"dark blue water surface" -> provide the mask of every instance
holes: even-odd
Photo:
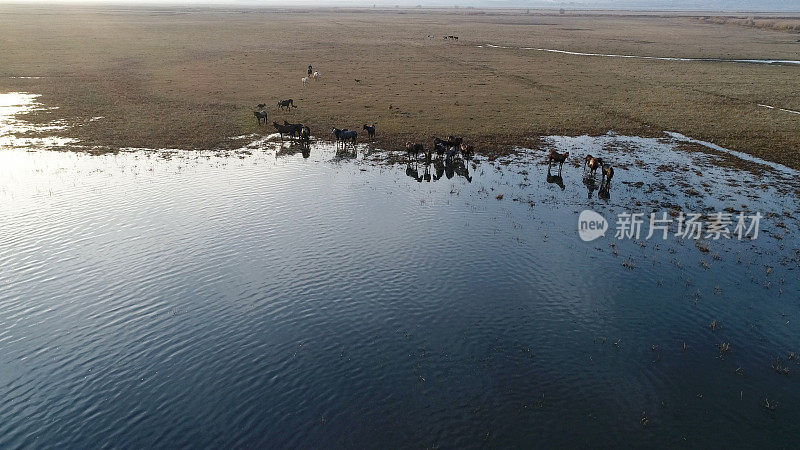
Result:
[[[468,162],[458,171],[425,182],[424,168],[382,162],[383,153],[338,157],[328,145],[314,145],[310,157],[262,143],[234,153],[134,151],[105,156],[5,149],[0,158],[0,448],[37,447],[72,448],[115,447],[428,448],[570,446],[749,446],[796,447],[800,440],[800,367],[789,352],[800,352],[798,202],[791,174],[728,167],[726,156],[685,149],[670,138],[650,140],[609,135],[596,138],[552,138],[514,158]],[[756,241],[659,239],[614,240],[614,223],[606,236],[588,244],[577,237],[579,211],[593,209],[612,221],[621,212],[740,210],[744,207],[769,214]],[[542,157],[549,148],[604,155],[618,166],[609,200],[602,200],[583,183],[577,161],[563,166],[563,187],[548,182]]]

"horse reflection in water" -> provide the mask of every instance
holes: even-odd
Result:
[[[426,182],[437,181],[444,177],[451,179],[457,176],[462,177],[468,182],[472,181],[467,164],[464,160],[458,158],[454,158],[450,160],[443,159],[427,160],[423,163],[423,172],[420,176],[419,165],[416,161],[408,161],[405,174],[419,182],[426,181]],[[431,165],[433,168],[433,173],[431,173]]]
[[[610,190],[611,180],[614,175],[614,168],[610,165],[603,165],[602,170],[602,174],[600,188],[598,192],[598,197],[606,200],[610,199]]]
[[[455,175],[463,177],[471,184],[472,178],[469,173],[468,167],[463,159],[454,159],[450,159],[445,161],[445,174],[449,180]]]
[[[340,146],[337,145],[335,152],[335,156],[338,158],[357,158],[358,154],[357,149],[354,145],[350,146],[346,145]]]
[[[587,187],[588,193],[588,199],[591,199],[595,190],[599,189],[598,188],[595,180],[594,177],[588,175],[583,177],[583,182],[586,187]]]
[[[304,159],[310,157],[311,147],[310,142],[306,141],[302,141],[298,142],[285,142],[281,144],[275,156],[278,157],[289,156],[301,153]]]
[[[552,175],[550,165],[548,165],[548,168],[546,180],[549,183],[555,184],[559,186],[562,190],[565,190],[565,186],[563,181],[563,177],[560,175],[560,171],[559,170],[559,175]]]
[[[413,162],[408,161],[406,169],[406,175],[414,179],[418,182],[422,182],[424,177],[419,175],[418,164],[419,163]]]

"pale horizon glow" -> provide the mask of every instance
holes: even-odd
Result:
[[[795,0],[584,0],[577,1],[541,0],[514,1],[510,0],[181,0],[9,0],[0,0],[0,4],[66,4],[73,5],[77,4],[123,6],[201,7],[205,6],[224,7],[307,8],[311,7],[404,8],[453,8],[554,9],[579,10],[583,9],[608,10],[716,11],[725,12],[800,12],[800,3]]]

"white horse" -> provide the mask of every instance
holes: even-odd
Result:
[[[321,75],[318,71],[315,71],[313,74],[313,78],[316,80],[318,80],[320,79]]]
[[[309,77],[304,77],[302,78],[301,79],[301,80],[303,84],[303,85],[307,85],[307,84],[309,81]]]

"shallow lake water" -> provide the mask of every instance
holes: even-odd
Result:
[[[450,167],[391,164],[384,153],[360,147],[355,157],[318,142],[308,152],[263,140],[235,152],[128,151],[99,156],[25,148],[3,149],[0,160],[0,447],[389,447],[758,445],[793,446],[800,440],[800,366],[789,352],[800,352],[800,255],[796,172],[755,163],[731,164],[736,158],[673,138],[648,139],[612,135],[545,138],[542,148],[491,161],[483,157]],[[614,239],[614,220],[618,212],[680,211],[706,213],[726,209],[764,213],[758,240]],[[601,154],[617,168],[608,199],[602,199],[577,164],[565,164],[559,181],[542,161],[550,147],[576,155]],[[578,214],[592,208],[612,222],[606,236],[589,243],[578,238]]]

